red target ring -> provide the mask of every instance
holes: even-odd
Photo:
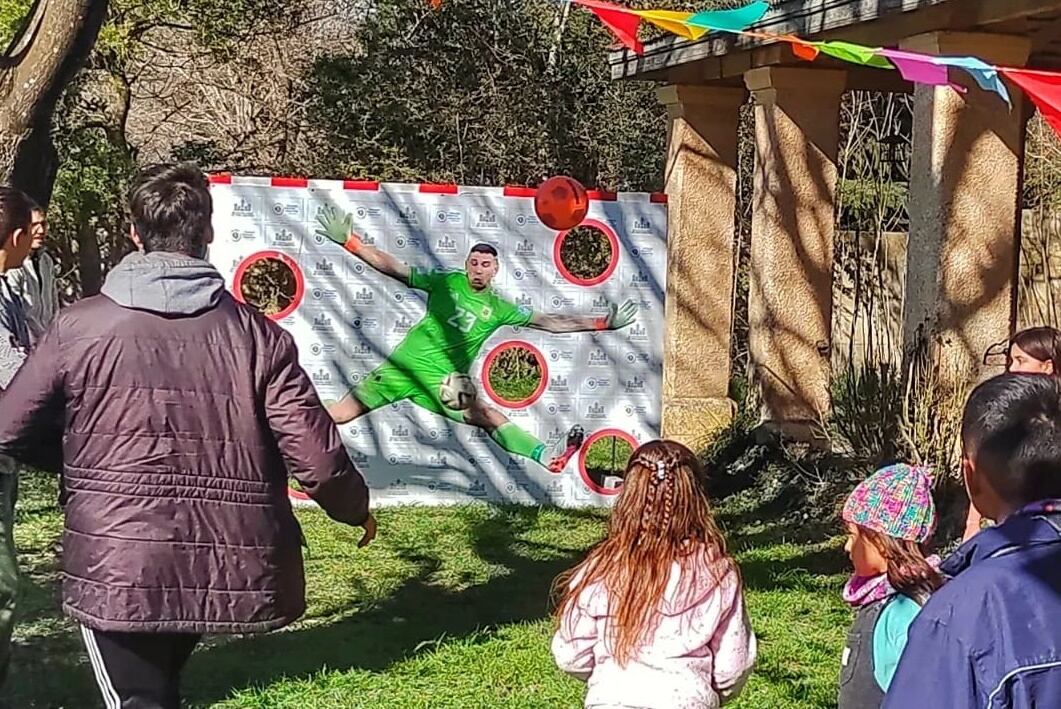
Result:
[[[538,349],[528,342],[516,340],[511,340],[500,344],[490,351],[487,355],[482,368],[481,383],[484,390],[496,404],[511,409],[521,409],[529,407],[540,399],[548,385],[548,367],[545,357]],[[514,402],[503,398],[494,389],[490,383],[489,373],[498,356],[508,350],[517,348],[529,351],[534,358],[539,368],[540,374],[540,380],[535,391],[523,400]]]
[[[638,446],[637,440],[629,433],[620,429],[610,428],[597,431],[590,435],[585,441],[579,452],[578,467],[580,475],[585,485],[592,491],[605,496],[613,496],[618,494],[622,488],[609,489],[604,488],[591,478],[587,470],[586,463],[588,452],[592,445],[603,438],[614,437],[618,438],[629,444],[635,451]]]
[[[587,287],[596,286],[606,281],[613,275],[619,264],[619,241],[615,232],[607,223],[594,219],[586,219],[575,228],[589,227],[597,229],[608,239],[611,249],[611,256],[607,268],[597,276],[587,279],[578,277],[567,268],[561,257],[561,249],[564,241],[573,230],[567,230],[558,233],[554,241],[553,250],[553,260],[558,271],[566,280],[576,285]]]
[[[303,298],[305,290],[305,281],[301,270],[295,260],[283,252],[272,250],[266,250],[253,253],[241,261],[237,267],[233,279],[233,295],[240,303],[246,303],[242,290],[242,281],[250,267],[260,261],[270,259],[279,261],[291,270],[295,279],[295,291],[289,304],[279,312],[265,316],[276,322],[286,317],[296,310]]]

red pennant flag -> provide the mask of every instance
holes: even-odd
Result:
[[[1061,135],[1061,74],[1057,73],[1040,71],[999,67],[1001,73],[1016,84],[1028,95],[1044,118],[1060,137]]]
[[[637,37],[641,18],[626,8],[597,0],[574,0],[591,11],[612,31],[621,44],[638,54],[643,53],[643,46]]]

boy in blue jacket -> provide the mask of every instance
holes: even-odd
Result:
[[[926,604],[910,628],[908,642],[882,707],[886,709],[921,707],[1026,709],[1061,705],[1061,444],[1061,379],[1046,375],[1005,374],[982,383],[969,395],[962,421],[963,473],[972,504],[983,516],[998,522],[964,543],[940,568],[950,579]]]

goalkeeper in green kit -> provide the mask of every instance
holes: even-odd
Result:
[[[425,317],[417,323],[383,363],[373,371],[355,389],[327,408],[336,423],[347,423],[375,409],[406,399],[421,407],[455,421],[483,428],[508,453],[536,461],[553,472],[561,472],[583,443],[585,435],[581,426],[573,426],[565,439],[551,448],[475,396],[468,409],[459,412],[443,405],[438,391],[442,381],[451,373],[467,374],[483,345],[500,327],[521,326],[556,333],[622,329],[634,322],[638,306],[629,299],[620,306],[612,305],[608,316],[600,317],[537,313],[507,301],[490,286],[499,269],[498,254],[492,245],[479,243],[471,248],[463,271],[428,271],[412,267],[378,248],[363,243],[352,230],[352,217],[326,206],[318,218],[318,234],[328,238],[377,271],[428,294]]]

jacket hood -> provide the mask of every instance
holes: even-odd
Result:
[[[101,290],[102,294],[122,307],[173,316],[193,316],[217,306],[225,289],[224,279],[209,262],[180,254],[161,252],[141,253],[137,252],[126,257],[109,273]]]

